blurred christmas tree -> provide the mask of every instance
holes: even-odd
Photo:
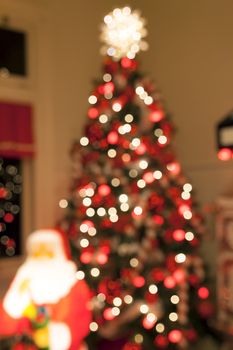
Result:
[[[126,7],[114,11],[105,17],[102,32],[102,38],[106,45],[102,48],[105,55],[101,80],[97,82],[89,99],[90,106],[87,113],[88,118],[85,128],[84,136],[74,145],[71,153],[73,164],[73,181],[65,217],[60,224],[69,237],[73,250],[73,255],[79,264],[78,278],[85,278],[93,291],[93,306],[94,319],[90,326],[91,332],[89,342],[91,350],[97,349],[98,337],[114,339],[122,335],[128,340],[117,345],[117,349],[132,350],[147,349],[183,349],[206,333],[205,322],[213,313],[213,307],[210,301],[205,268],[198,251],[203,231],[203,218],[196,209],[195,202],[192,197],[192,187],[183,174],[171,144],[173,131],[173,126],[156,87],[152,81],[139,70],[139,63],[135,58],[136,53],[147,46],[143,39],[146,34],[143,20],[137,12]],[[66,207],[66,201],[62,201],[61,206]]]

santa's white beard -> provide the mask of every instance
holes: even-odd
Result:
[[[76,282],[76,267],[73,262],[61,259],[31,259],[26,259],[26,261],[19,269],[4,299],[3,304],[6,311],[14,318],[20,318],[28,305],[33,302],[37,305],[50,304],[54,304],[67,295],[72,287]]]

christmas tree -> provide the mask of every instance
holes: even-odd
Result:
[[[204,230],[203,219],[192,196],[192,186],[183,174],[172,145],[172,138],[174,128],[159,91],[152,80],[140,71],[139,62],[135,57],[140,50],[146,49],[144,21],[137,12],[127,7],[121,9],[116,9],[105,17],[102,29],[102,38],[105,44],[102,50],[105,55],[103,65],[103,75],[96,83],[90,96],[84,135],[72,148],[73,176],[70,199],[62,201],[61,206],[67,207],[66,214],[60,225],[67,233],[71,243],[73,254],[79,265],[78,278],[85,278],[93,292],[92,306],[93,318],[90,328],[89,344],[91,350],[97,349],[98,338],[116,339],[124,335],[125,341],[117,349],[131,350],[174,349],[183,349],[195,341],[206,332],[206,321],[212,314],[213,308],[209,298],[206,271],[203,261],[199,254],[199,247]]]

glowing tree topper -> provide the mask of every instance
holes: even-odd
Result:
[[[126,56],[132,60],[140,50],[146,50],[148,46],[146,42],[142,40],[148,33],[144,27],[145,21],[140,15],[137,11],[131,11],[130,7],[125,7],[121,9],[117,8],[110,13],[104,17],[104,23],[102,26],[102,31],[101,38],[105,45],[103,46],[102,50],[103,54],[106,54],[116,59],[117,60],[121,58]]]

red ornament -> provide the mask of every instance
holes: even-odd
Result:
[[[0,189],[0,198],[5,198],[8,192],[6,188],[2,187]]]
[[[86,251],[82,252],[80,256],[80,260],[83,264],[87,264],[91,262],[93,254],[93,253],[89,251]]]

